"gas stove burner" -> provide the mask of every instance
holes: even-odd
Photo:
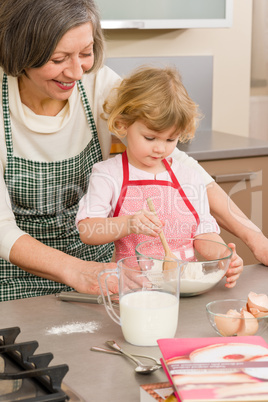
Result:
[[[81,401],[66,385],[62,386],[62,380],[70,368],[65,364],[47,367],[53,358],[52,353],[34,354],[39,345],[36,341],[14,343],[20,332],[20,327],[11,327],[13,328],[0,329],[0,389],[1,401],[11,402],[9,401],[33,402],[40,401],[44,402],[51,401],[56,402],[71,401]]]

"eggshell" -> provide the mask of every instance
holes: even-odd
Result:
[[[257,318],[261,317],[268,316],[268,312],[261,312],[259,309],[255,308],[249,308],[248,310],[253,316]]]
[[[240,326],[240,322],[241,314],[236,310],[228,310],[227,313],[220,316],[216,316],[214,320],[215,323],[219,332],[224,336],[231,336],[236,334]]]
[[[255,292],[251,292],[248,294],[248,298],[247,303],[248,309],[252,308],[256,308],[260,311],[264,311],[268,313],[268,296],[264,294],[256,294]]]
[[[258,326],[258,321],[252,314],[247,311],[242,310],[241,313],[242,318],[244,318],[245,319],[241,320],[241,325],[237,333],[238,336],[247,336],[254,335],[257,333],[259,325]]]

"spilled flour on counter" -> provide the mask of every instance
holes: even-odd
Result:
[[[94,321],[83,323],[76,322],[59,326],[55,326],[47,330],[47,334],[54,335],[70,334],[75,333],[93,333],[97,331],[100,327],[100,324]]]

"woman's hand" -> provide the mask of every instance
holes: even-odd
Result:
[[[228,246],[232,249],[233,253],[229,267],[226,273],[227,283],[224,285],[228,288],[233,288],[236,284],[236,282],[238,279],[243,270],[243,262],[242,258],[237,255],[236,251],[236,247],[234,243],[229,243]]]
[[[35,275],[64,284],[73,288],[80,293],[95,294],[101,294],[98,281],[98,276],[100,272],[107,269],[116,270],[116,263],[103,263],[91,261],[85,261],[62,252],[58,250],[45,245],[28,235],[23,235],[16,241],[11,250],[10,257],[11,262],[26,271]],[[108,284],[109,293],[118,293],[118,280],[116,276],[110,276]],[[101,280],[102,284],[106,275],[103,275]]]
[[[70,286],[74,287],[76,291],[81,293],[94,294],[101,294],[98,279],[100,272],[105,270],[114,271],[115,275],[111,275],[107,281],[108,289],[111,294],[118,293],[118,279],[116,275],[116,263],[101,263],[95,262],[81,261],[82,263],[78,269],[74,269],[72,273],[71,272],[72,277],[69,276],[69,281],[71,280]],[[106,294],[104,282],[107,274],[100,275],[100,280],[104,293]]]

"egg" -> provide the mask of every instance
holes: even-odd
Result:
[[[239,311],[233,309],[229,309],[226,313],[222,314],[222,313],[214,315],[214,321],[212,325],[217,328],[218,333],[219,333],[223,336],[249,336],[254,335],[258,332],[259,328],[262,328],[265,321],[262,320],[262,317],[268,317],[268,296],[264,294],[258,294],[251,291],[248,295],[247,303],[244,305],[240,303]]]
[[[253,316],[257,318],[267,316],[268,314],[268,312],[263,312],[256,308],[248,308],[248,310]]]
[[[260,312],[265,312],[267,316],[268,314],[268,296],[265,294],[256,294],[255,292],[251,292],[248,294],[247,307],[248,311],[253,308],[257,309]]]
[[[236,334],[239,336],[247,336],[254,335],[257,333],[259,325],[258,322],[258,320],[250,313],[248,311],[242,310],[241,313],[241,318],[242,318],[240,327]]]
[[[214,320],[215,323],[219,332],[220,332],[222,336],[232,336],[236,334],[239,329],[240,325],[240,321],[241,315],[237,310],[228,310],[226,314],[216,316]]]

